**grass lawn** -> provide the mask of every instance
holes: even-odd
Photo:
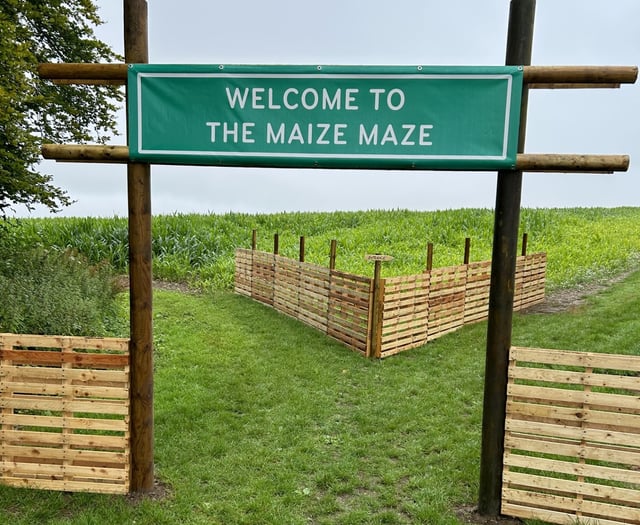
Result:
[[[198,524],[460,524],[455,508],[477,501],[486,322],[470,326],[419,348],[382,361],[367,360],[320,334],[264,306],[226,292],[196,295],[158,290],[155,295],[155,452],[157,477],[170,488],[167,498],[134,502],[125,497],[33,491],[0,487],[0,523],[145,524],[181,523]],[[574,311],[556,314],[515,315],[513,344],[640,355],[639,271]]]

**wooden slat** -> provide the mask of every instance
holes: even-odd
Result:
[[[564,525],[576,525],[576,517],[575,513],[571,513],[555,511],[538,507],[531,507],[521,504],[514,504],[502,501],[502,514],[519,518],[528,519],[539,519],[546,522]],[[600,517],[596,523],[588,523],[588,525],[629,525],[628,522],[615,521]]]
[[[124,469],[128,461],[128,457],[126,453],[117,453],[110,451],[83,450],[46,447],[40,447],[36,448],[31,446],[27,447],[23,446],[6,445],[3,450],[6,457],[20,457],[19,462],[26,462],[30,459],[34,462],[39,462],[50,460],[77,462],[87,466],[93,465],[99,467],[104,465],[111,466],[110,468],[117,468]]]
[[[107,483],[100,483],[84,481],[77,482],[71,481],[61,481],[42,479],[34,479],[34,480],[18,478],[13,478],[7,477],[3,482],[3,484],[14,487],[64,491],[65,492],[86,492],[110,494],[127,494],[129,491],[129,481],[128,479],[118,484],[113,482]]]
[[[1,434],[3,442],[14,445],[19,444],[28,444],[34,446],[59,446],[65,443],[72,446],[83,447],[89,449],[105,450],[114,449],[120,452],[128,449],[128,439],[124,436],[116,436],[92,434],[75,434],[64,436],[60,433],[54,432],[41,432],[29,430],[1,430]]]
[[[128,412],[128,404],[120,402],[116,402],[88,399],[75,400],[69,401],[64,398],[49,396],[22,396],[0,400],[0,407],[25,410],[43,410],[58,411],[67,410],[72,412],[95,413],[121,415],[126,415]]]
[[[563,494],[575,495],[577,494],[591,498],[605,499],[610,502],[624,504],[640,502],[640,490],[637,490],[607,485],[589,483],[581,481],[534,475],[525,473],[509,471],[504,473],[504,481],[511,486],[516,486],[531,490],[537,490],[552,491]]]
[[[31,463],[27,462],[21,463],[13,461],[2,461],[1,466],[14,477],[18,473],[25,475],[52,476],[60,475],[66,473],[73,477],[97,478],[117,480],[124,480],[126,477],[122,469],[117,469],[105,467],[90,467],[75,465],[59,465],[48,463]]]
[[[125,432],[128,428],[128,422],[125,418],[119,419],[89,418],[75,417],[66,419],[61,417],[40,415],[12,414],[3,416],[3,423],[7,425],[14,425],[23,426],[61,428],[63,425],[70,429],[76,429],[100,431],[120,431]]]
[[[587,499],[580,499],[533,491],[504,489],[504,497],[508,502],[524,504],[528,506],[537,505],[546,509],[550,508],[555,510],[568,511],[577,515],[580,511],[580,517],[585,523],[591,518],[606,517],[609,519],[616,519],[623,523],[637,523],[640,518],[640,509],[631,507],[627,505],[623,506],[591,501]]]
[[[590,442],[616,445],[621,446],[636,446],[638,442],[638,434],[630,432],[577,427],[573,427],[540,422],[532,422],[524,420],[520,420],[508,417],[506,423],[506,430],[513,432],[538,434],[549,436],[554,436],[571,439],[583,439]]]
[[[541,381],[553,383],[560,383],[617,389],[624,389],[632,391],[640,391],[640,384],[637,377],[629,376],[622,376],[610,374],[602,374],[550,369],[544,368],[524,368],[518,367],[512,369],[509,373],[509,378],[534,381]]]
[[[56,381],[66,378],[88,384],[105,382],[116,383],[120,383],[124,386],[128,380],[128,373],[123,370],[68,369],[46,367],[26,366],[3,365],[1,369],[7,377],[12,377],[14,381],[41,381],[45,380]]]
[[[553,364],[571,366],[579,366],[608,369],[613,370],[624,370],[636,372],[640,372],[640,361],[637,356],[632,356],[616,354],[611,354],[545,349],[518,347],[512,347],[510,354],[511,359],[518,361],[533,362],[543,364]]]
[[[596,411],[586,407],[566,407],[532,403],[526,403],[509,401],[507,410],[514,418],[525,419],[530,418],[535,421],[550,419],[560,424],[589,424],[597,427],[604,426],[613,430],[631,431],[637,428],[640,439],[640,416],[615,412]]]
[[[550,437],[510,433],[505,436],[505,446],[510,449],[516,449],[521,452],[550,453],[550,451],[557,455],[571,457],[578,457],[586,460],[603,461],[632,466],[640,464],[640,449],[629,447],[623,448],[606,446],[599,444],[586,443],[581,440],[560,440],[554,436]]]
[[[579,390],[571,390],[560,388],[535,386],[510,383],[508,386],[508,395],[514,399],[527,400],[534,400],[538,402],[552,402],[566,404],[586,404],[595,409],[599,408],[604,410],[607,409],[612,412],[617,412],[627,410],[640,411],[637,398],[630,396]]]
[[[525,468],[534,470],[594,478],[611,481],[626,483],[640,484],[640,471],[636,471],[628,469],[620,469],[590,464],[555,460],[516,454],[509,454],[505,456],[504,466]]]

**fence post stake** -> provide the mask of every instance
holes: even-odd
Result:
[[[468,236],[466,239],[465,237],[465,246],[463,263],[464,265],[468,265],[470,260],[470,248],[471,240]]]
[[[257,247],[257,231],[258,230],[254,229],[252,231],[252,240],[251,247],[252,251],[255,251]]]
[[[274,255],[278,255],[279,253],[279,235],[280,234],[276,233],[274,235],[274,244],[273,251]]]
[[[304,262],[305,258],[305,240],[304,236],[300,236],[299,253],[299,262]]]
[[[433,252],[433,243],[429,242],[427,245],[427,256],[426,271],[429,272],[432,270]]]
[[[522,249],[521,254],[522,256],[526,256],[527,254],[527,249],[528,235],[527,233],[523,233],[522,244]]]
[[[369,357],[381,357],[382,326],[384,305],[384,282],[381,278],[381,260],[374,260],[374,277],[372,283],[370,307],[369,311],[370,321],[370,330],[366,356]]]
[[[381,356],[382,334],[382,328],[384,316],[384,302],[385,280],[381,278],[381,263],[394,260],[392,256],[377,254],[365,256],[366,260],[374,262],[374,276],[370,286],[370,294],[368,320],[368,327],[369,331],[366,349],[366,356],[380,358]]]
[[[330,271],[331,271],[335,270],[336,263],[337,249],[337,241],[334,239],[335,240],[331,240],[330,246],[329,267]]]

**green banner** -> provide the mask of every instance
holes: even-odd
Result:
[[[129,147],[132,160],[154,163],[238,166],[320,167],[370,169],[437,169],[492,170],[514,168],[516,158],[522,83],[522,68],[514,66],[491,67],[399,66],[300,66],[156,65],[129,65],[128,87]]]

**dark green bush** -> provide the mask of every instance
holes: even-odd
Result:
[[[17,235],[17,231],[6,225],[0,231],[0,332],[96,336],[122,335],[123,323],[116,297],[117,293],[109,264],[90,265],[84,257],[71,250],[48,249],[40,245],[30,245]]]

